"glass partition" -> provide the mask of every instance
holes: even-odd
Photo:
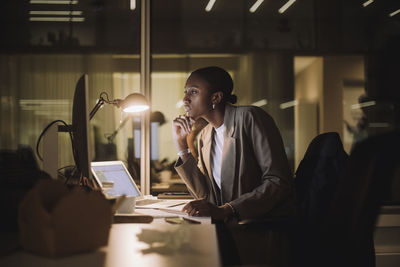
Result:
[[[140,91],[140,1],[69,1],[7,1],[1,1],[3,36],[0,41],[0,84],[1,106],[0,126],[1,130],[0,148],[12,150],[23,144],[35,150],[39,135],[49,122],[59,119],[71,124],[72,102],[76,82],[83,73],[87,73],[89,78],[90,108],[94,107],[101,93],[105,91],[110,99],[123,98],[131,93]],[[96,113],[91,122],[92,160],[124,160],[128,165],[129,146],[133,136],[132,118],[126,118],[120,110],[110,105],[106,105]],[[59,167],[74,165],[69,135],[64,133],[59,133]],[[40,146],[39,153],[43,153]]]
[[[374,98],[390,98],[398,94],[391,88],[376,88],[375,80],[388,76],[375,69],[392,69],[384,64],[392,54],[396,57],[394,45],[399,43],[398,15],[389,15],[399,8],[394,1],[363,3],[359,1],[231,1],[193,1],[175,0],[171,1],[153,0],[151,5],[152,75],[152,109],[163,114],[165,121],[157,126],[158,143],[152,143],[158,152],[158,161],[164,162],[152,171],[152,182],[163,183],[167,176],[163,170],[173,170],[171,166],[177,158],[171,134],[171,120],[184,111],[179,106],[185,81],[189,73],[197,68],[212,65],[220,66],[228,70],[234,79],[234,92],[238,97],[238,105],[257,105],[264,109],[274,118],[283,138],[286,152],[294,173],[312,139],[320,133],[334,131],[339,133],[348,154],[356,140],[355,131],[358,120],[362,118],[357,103],[360,96],[366,94]],[[392,103],[384,108],[384,101],[371,110],[368,136],[392,129],[396,126],[396,104]],[[387,114],[386,121],[372,122],[378,113]],[[381,53],[387,45],[391,48],[385,56]],[[399,64],[389,59],[391,67]],[[155,184],[156,193],[160,185]]]
[[[179,103],[183,96],[183,87],[188,74],[199,67],[217,65],[227,69],[234,79],[234,92],[238,97],[238,105],[258,105],[274,118],[283,138],[286,152],[294,173],[311,139],[322,132],[335,131],[339,133],[348,154],[357,140],[386,131],[399,128],[399,93],[397,80],[400,58],[400,18],[398,1],[318,0],[289,1],[283,0],[188,1],[184,0],[151,0],[150,5],[150,29],[150,36],[141,35],[141,0],[97,1],[34,1],[16,1],[6,0],[0,2],[2,37],[0,41],[0,149],[15,149],[22,144],[34,149],[39,135],[47,124],[57,118],[71,123],[72,97],[76,82],[83,73],[89,74],[90,107],[94,106],[101,92],[106,91],[110,99],[122,98],[131,92],[141,92],[141,65],[140,51],[143,39],[151,42],[151,62],[141,62],[151,65],[151,88],[145,88],[151,101],[150,123],[151,177],[154,193],[167,189],[159,184],[174,176],[172,165],[177,158],[171,134],[171,120],[183,111]],[[140,118],[128,117],[112,106],[107,105],[99,111],[91,122],[94,160],[123,160],[129,167],[134,177],[139,177],[138,148],[140,132]],[[68,136],[60,134],[60,166],[73,165]]]

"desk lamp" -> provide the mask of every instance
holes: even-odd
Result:
[[[140,113],[149,109],[149,104],[147,100],[144,95],[137,93],[133,93],[129,95],[122,100],[121,99],[117,99],[110,101],[106,92],[102,92],[99,97],[98,101],[92,110],[89,115],[89,120],[91,120],[99,109],[105,104],[111,104],[119,108],[122,108],[123,111],[127,113]],[[109,141],[113,139],[109,139]],[[123,125],[119,126],[122,127]]]
[[[110,101],[106,92],[102,92],[95,106],[90,113],[89,118],[89,120],[91,120],[99,109],[106,103],[107,104],[111,104],[119,108],[122,108],[123,111],[129,113],[138,113],[149,109],[149,105],[147,100],[144,95],[137,93],[133,93],[129,95],[124,99],[123,100],[119,99],[112,100]]]

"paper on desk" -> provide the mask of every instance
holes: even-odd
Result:
[[[200,221],[202,225],[203,224],[212,224],[211,217],[207,217],[191,216],[187,214],[188,213],[182,211],[182,207],[183,208],[185,204],[183,204],[181,205],[172,207],[164,209],[158,209],[158,211],[168,213],[172,215],[168,217],[176,217],[176,216],[189,218],[193,220]]]
[[[137,205],[136,208],[137,209],[169,209],[173,207],[179,207],[180,205],[180,210],[182,209],[185,204],[191,201],[190,199],[181,199],[177,200],[175,199],[173,200],[163,200],[163,201],[145,205],[141,206]]]
[[[153,216],[154,217],[175,217],[178,215],[187,215],[187,213],[182,211],[182,209],[186,203],[182,203],[182,204],[170,207],[154,208],[141,208],[140,210],[136,210],[140,213]]]
[[[136,210],[136,213],[144,214],[145,215],[149,215],[155,218],[160,218],[173,217],[177,217],[177,214],[175,213],[167,212],[162,210],[156,209],[139,209],[141,210]]]
[[[187,215],[187,213],[182,211],[182,210],[183,204],[178,210],[176,207],[166,208],[160,208],[157,210],[166,212],[171,213],[176,215],[174,216],[179,215]]]
[[[159,218],[180,217],[185,217],[196,220],[201,222],[201,224],[212,224],[211,217],[205,217],[191,216],[187,215],[187,213],[181,211],[184,205],[180,205],[182,206],[179,206],[167,209],[144,209],[136,210],[135,214],[136,213],[141,213],[139,214],[149,215],[155,218]]]

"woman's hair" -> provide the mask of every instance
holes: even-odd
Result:
[[[212,91],[215,92],[221,91],[223,93],[223,97],[222,102],[228,102],[234,104],[237,102],[237,95],[232,94],[233,88],[233,81],[231,77],[228,72],[223,69],[219,67],[213,66],[201,68],[194,71],[191,73],[198,76],[205,80],[209,85]]]

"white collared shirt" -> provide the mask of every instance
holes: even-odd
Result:
[[[222,152],[224,140],[224,124],[221,125],[221,126],[213,130],[215,131],[213,141],[211,152],[212,165],[211,166],[212,174],[215,181],[219,188],[221,189],[221,178],[222,156]]]

